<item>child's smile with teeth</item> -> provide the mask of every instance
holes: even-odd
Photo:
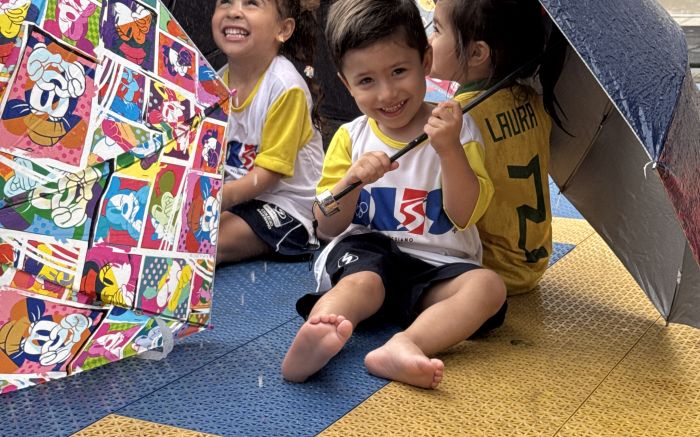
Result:
[[[228,27],[224,29],[224,35],[225,35],[227,39],[231,39],[238,40],[242,39],[246,37],[250,34],[247,30],[237,27]]]
[[[407,101],[408,100],[403,100],[397,104],[389,107],[385,107],[381,108],[381,110],[389,115],[394,115],[392,114],[396,113],[401,110]]]

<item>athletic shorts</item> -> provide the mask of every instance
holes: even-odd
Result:
[[[401,251],[392,239],[380,233],[367,233],[345,237],[330,251],[326,262],[326,270],[334,287],[343,277],[360,272],[375,272],[381,277],[385,288],[385,299],[381,309],[368,321],[373,322],[386,321],[397,324],[403,328],[409,326],[420,313],[420,300],[427,291],[438,282],[454,278],[466,272],[482,268],[477,265],[469,263],[457,263],[435,266]],[[297,310],[302,317],[307,318],[313,306],[320,297],[320,294],[307,294],[297,301]],[[504,303],[503,307],[497,313],[484,323],[477,333],[488,331],[502,325],[508,305]]]
[[[313,252],[316,248],[309,246],[309,234],[301,222],[281,208],[273,204],[254,199],[233,207],[228,211],[242,218],[262,241],[272,248],[275,253],[288,256],[307,254]]]

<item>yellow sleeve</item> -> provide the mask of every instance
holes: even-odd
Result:
[[[352,164],[352,144],[349,133],[344,127],[340,127],[337,131],[330,143],[324,159],[321,178],[317,186],[317,194],[330,190],[343,178]]]
[[[471,141],[463,146],[466,155],[470,166],[474,172],[479,182],[479,197],[466,227],[457,229],[463,230],[474,224],[483,216],[487,209],[494,194],[494,187],[485,166],[485,153],[482,145],[476,141]]]
[[[305,93],[301,88],[292,88],[280,96],[271,106],[263,126],[260,151],[255,160],[255,165],[281,174],[288,177],[293,176],[296,157],[299,150],[310,141],[313,134],[313,130]]]

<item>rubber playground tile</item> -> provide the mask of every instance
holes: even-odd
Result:
[[[298,318],[228,354],[218,361],[187,376],[118,411],[120,415],[226,436],[314,436],[358,405],[388,382],[367,374],[363,362],[366,353],[382,344],[395,332],[395,328],[385,327],[377,331],[357,330],[344,349],[326,367],[303,384],[290,383],[283,380],[280,373],[280,365],[286,350],[303,321]]]

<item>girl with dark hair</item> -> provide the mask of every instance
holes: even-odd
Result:
[[[213,40],[227,57],[228,62],[221,72],[224,82],[235,92],[234,103],[229,119],[221,220],[218,247],[218,262],[232,262],[273,253],[285,256],[307,255],[319,246],[313,230],[311,211],[323,159],[322,139],[319,132],[318,101],[314,104],[312,92],[315,88],[310,77],[302,78],[291,61],[312,66],[316,27],[314,12],[319,0],[218,0],[212,19]]]
[[[547,32],[546,19],[538,0],[440,0],[436,5],[433,34],[430,40],[434,56],[431,77],[459,82],[461,86],[455,98],[463,105],[478,96],[480,92],[522,66],[530,64],[514,81],[469,112],[481,130],[485,142],[486,167],[495,187],[495,194],[487,211],[477,224],[483,247],[483,266],[497,271],[505,281],[510,295],[527,292],[535,287],[547,267],[552,250],[551,214],[548,177],[551,119],[561,127],[554,90],[564,59],[566,46],[561,35],[555,28]],[[532,86],[537,78],[543,95],[538,94]]]

